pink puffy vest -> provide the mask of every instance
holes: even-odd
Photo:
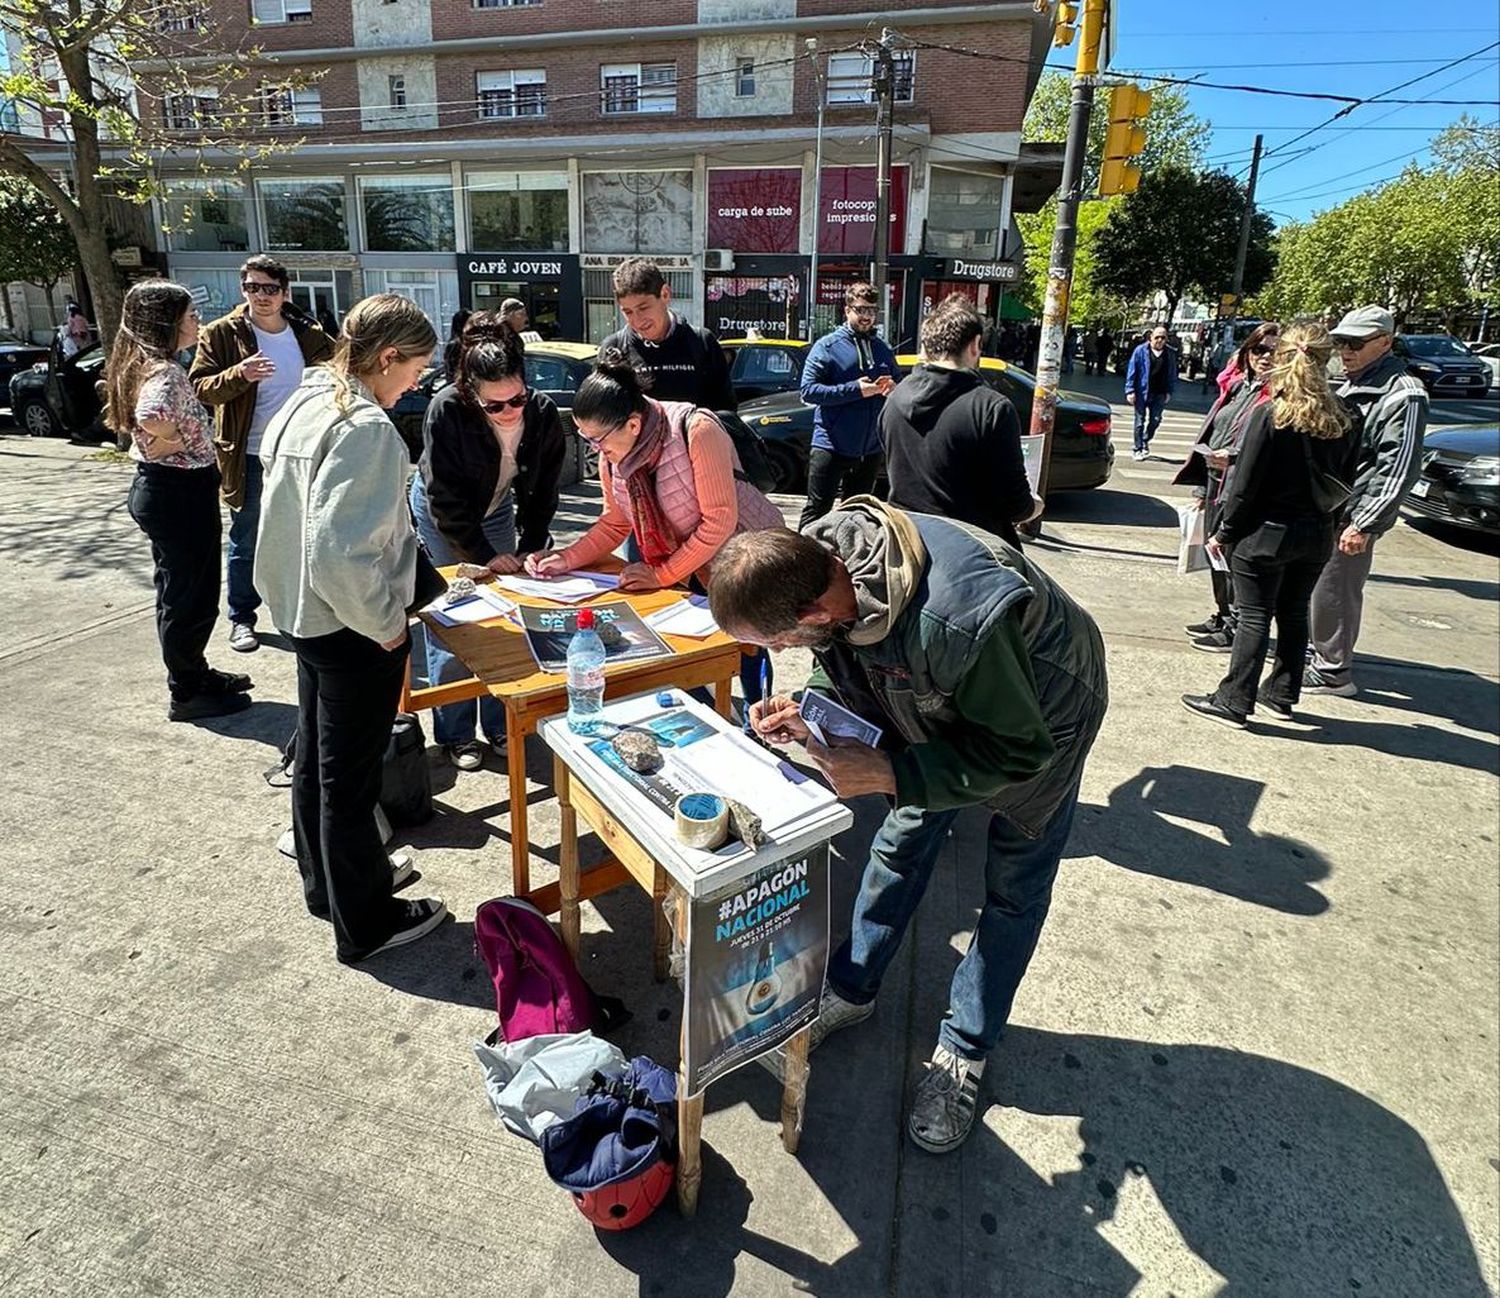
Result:
[[[658,503],[680,541],[691,535],[702,519],[687,441],[687,426],[695,415],[702,414],[713,420],[712,413],[683,402],[660,402],[659,406],[669,428],[655,470],[655,484]],[[742,464],[731,442],[731,452],[736,473],[736,492],[738,515],[735,533],[785,527],[785,522],[778,508],[742,475]],[[624,476],[612,475],[612,492],[617,505],[627,519],[632,516],[628,484]],[[714,419],[724,438],[729,436]]]

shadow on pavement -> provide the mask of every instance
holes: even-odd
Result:
[[[1266,787],[1261,781],[1176,765],[1145,769],[1112,791],[1105,807],[1081,802],[1066,857],[1095,856],[1125,869],[1199,887],[1290,914],[1312,916],[1328,910],[1328,899],[1312,885],[1330,875],[1329,861],[1312,846],[1283,836],[1257,833],[1248,826]],[[1186,820],[1204,828],[1191,828],[1177,822]]]
[[[1403,518],[1408,526],[1426,536],[1463,551],[1490,556],[1500,555],[1500,537],[1487,533],[1447,525],[1435,520],[1404,514]],[[1378,576],[1372,574],[1372,580],[1379,580]]]
[[[495,992],[486,969],[475,949],[473,922],[447,922],[419,941],[359,963],[352,968],[393,989],[407,994],[487,1011],[488,1018],[475,1017],[475,1038],[480,1038],[495,1026]],[[423,894],[421,888],[407,890],[402,895],[414,900]]]
[[[1356,661],[1360,691],[1356,702],[1420,713],[1491,735],[1500,735],[1500,684],[1469,671],[1390,659],[1361,653]]]
[[[1154,496],[1138,493],[1099,488],[1092,491],[1074,491],[1048,496],[1044,521],[1091,523],[1112,526],[1145,526],[1178,529],[1178,516],[1175,507]]]
[[[1392,723],[1320,716],[1304,710],[1296,714],[1303,725],[1296,733],[1296,739],[1316,744],[1365,748],[1388,755],[1467,769],[1489,774],[1500,774],[1500,749],[1492,740],[1475,738],[1426,724]]]
[[[1414,576],[1404,576],[1372,572],[1369,579],[1371,583],[1399,586],[1417,590],[1438,591],[1447,591],[1469,598],[1493,604],[1500,596],[1500,582],[1426,575]]]

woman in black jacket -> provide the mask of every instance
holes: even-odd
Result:
[[[1183,695],[1183,703],[1191,712],[1242,729],[1258,701],[1276,716],[1289,719],[1300,696],[1307,644],[1310,594],[1333,548],[1338,514],[1347,496],[1356,442],[1350,435],[1350,416],[1329,386],[1327,367],[1334,347],[1321,324],[1292,325],[1280,335],[1267,388],[1271,400],[1257,406],[1246,424],[1218,527],[1206,543],[1211,555],[1219,558],[1229,548],[1238,618],[1228,672],[1212,696]],[[1267,652],[1273,615],[1277,626],[1277,646],[1272,670],[1262,689],[1257,683]]]
[[[556,405],[544,394],[527,390],[521,338],[493,312],[472,316],[463,329],[453,384],[440,390],[426,412],[419,469],[411,484],[410,503],[422,544],[435,564],[474,563],[501,575],[518,573],[526,555],[549,547],[567,441]],[[434,738],[459,770],[473,770],[482,765],[482,751],[475,739],[475,702],[467,701],[434,709]],[[433,683],[468,674],[436,637],[428,636],[428,676]],[[479,707],[480,724],[490,745],[502,756],[505,750],[504,712],[497,700],[486,696]]]

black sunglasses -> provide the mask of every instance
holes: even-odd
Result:
[[[524,390],[519,394],[511,399],[488,401],[477,401],[480,407],[486,414],[498,414],[508,409],[523,409],[529,400],[529,390]]]
[[[1250,349],[1252,355],[1261,356],[1266,356],[1273,355],[1276,349],[1274,345],[1259,344]]]
[[[269,297],[277,295],[284,291],[280,283],[272,283],[252,281],[241,281],[241,288],[245,293],[253,295],[257,294]]]

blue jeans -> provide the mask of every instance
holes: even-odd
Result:
[[[422,478],[419,472],[412,477],[409,499],[419,538],[434,564],[440,566],[454,564],[460,561],[432,519]],[[475,737],[476,699],[434,708],[433,730],[435,743],[443,746],[472,742]],[[507,491],[499,506],[481,522],[485,537],[499,554],[513,554],[516,550],[516,537],[513,492]],[[428,677],[431,684],[468,678],[471,674],[468,668],[447,649],[434,633],[427,632]],[[479,721],[486,738],[492,741],[503,740],[506,732],[503,706],[492,696],[486,695],[478,701]]]
[[[247,455],[245,469],[245,490],[242,507],[230,511],[227,564],[228,609],[230,622],[254,626],[257,620],[257,611],[262,601],[253,583],[253,571],[262,492],[263,470],[258,455]]]
[[[970,1060],[983,1060],[1000,1039],[1047,914],[1056,872],[1070,833],[1079,791],[1075,786],[1036,840],[1027,838],[1002,815],[993,815],[988,828],[984,903],[968,949],[951,979],[949,1009],[939,1029],[939,1042],[952,1053]],[[906,806],[891,809],[876,836],[853,911],[850,936],[831,957],[827,978],[829,986],[846,1000],[862,1004],[872,1002],[924,894],[940,850],[958,813]]]
[[[1144,401],[1138,394],[1134,404],[1134,426],[1133,451],[1146,451],[1162,420],[1164,409],[1168,399],[1166,394],[1148,396]]]

